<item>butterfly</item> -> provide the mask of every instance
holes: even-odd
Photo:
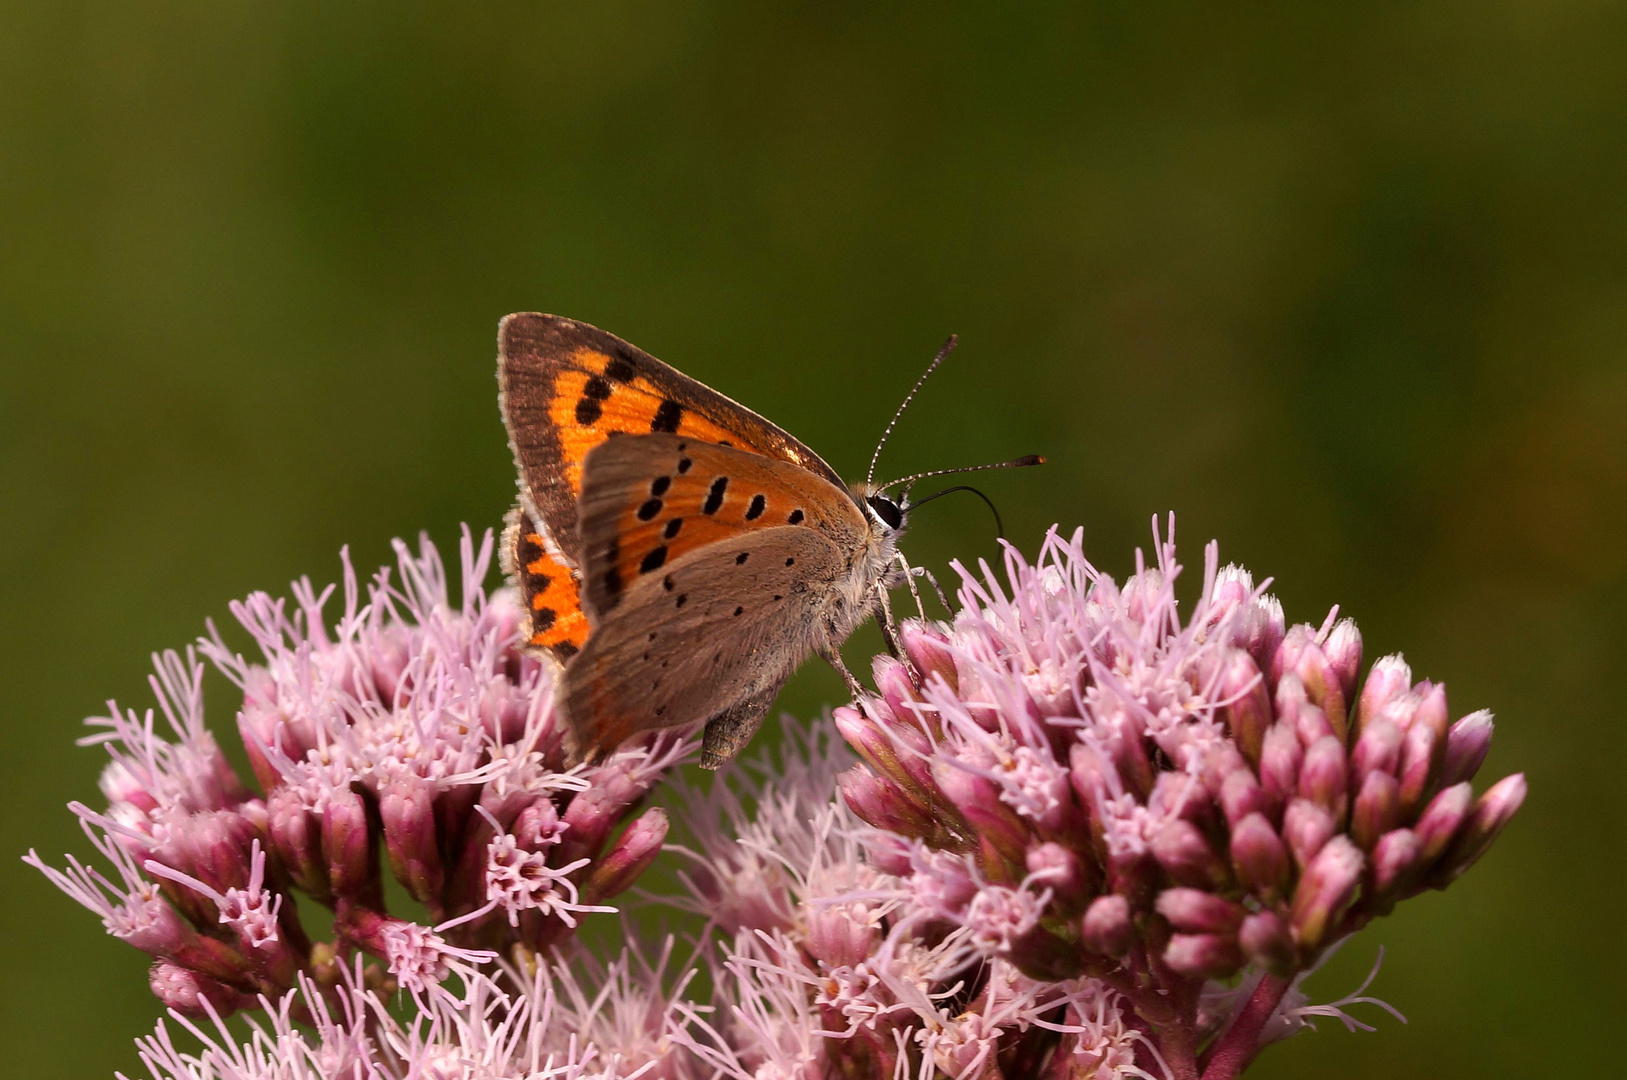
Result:
[[[701,765],[717,769],[749,742],[790,673],[813,653],[825,658],[858,690],[836,650],[880,606],[899,573],[897,543],[907,526],[908,493],[895,500],[871,482],[849,485],[811,449],[769,421],[620,339],[585,323],[550,315],[520,312],[503,318],[499,331],[499,403],[518,469],[519,500],[507,518],[502,545],[503,567],[524,600],[524,645],[562,664],[556,700],[564,715],[567,753],[574,760],[595,759],[641,732],[703,723]]]

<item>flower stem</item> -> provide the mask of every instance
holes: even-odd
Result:
[[[1234,1080],[1254,1057],[1260,1033],[1280,1002],[1291,981],[1271,975],[1265,975],[1241,1011],[1208,1054],[1201,1080]]]

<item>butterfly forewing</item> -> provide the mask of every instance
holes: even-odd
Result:
[[[659,574],[690,552],[744,535],[784,526],[816,531],[845,552],[859,542],[867,521],[845,490],[802,468],[766,457],[673,434],[616,438],[595,449],[587,458],[580,504],[584,591],[589,619],[597,623],[621,602],[622,596],[639,578]],[[742,567],[756,555],[745,551],[738,553]]]
[[[520,473],[523,500],[566,560],[579,565],[577,505],[585,456],[612,436],[669,433],[774,457],[819,475],[840,488],[841,480],[816,454],[777,426],[618,338],[585,323],[549,315],[525,313],[505,317],[499,331],[500,402]]]
[[[566,668],[563,695],[579,755],[612,748],[639,731],[710,720],[744,701],[756,702],[757,716],[736,721],[749,729],[796,662],[807,654],[821,598],[844,571],[845,556],[832,541],[811,528],[782,525],[691,550],[658,572],[630,582],[612,616],[596,625],[583,650]]]

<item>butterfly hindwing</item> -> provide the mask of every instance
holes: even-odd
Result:
[[[782,525],[746,533],[690,551],[657,572],[630,582],[614,611],[596,624],[584,647],[565,669],[562,698],[574,737],[574,752],[586,756],[611,748],[640,731],[711,720],[723,714],[734,715],[732,743],[755,726],[779,685],[820,640],[820,608],[845,570],[845,556],[835,543],[812,528]]]
[[[577,500],[581,492],[583,465],[588,453],[614,435],[671,434],[735,448],[788,462],[840,486],[840,479],[815,453],[777,426],[620,339],[587,324],[550,315],[523,313],[506,316],[499,329],[500,402],[520,473],[522,500],[567,561],[580,566],[577,536]]]
[[[522,506],[517,506],[507,515],[500,553],[505,574],[513,581],[520,592],[525,615],[522,633],[526,644],[534,649],[546,650],[562,663],[579,652],[588,635],[589,625],[581,606],[579,585],[576,572],[548,549],[547,541]]]
[[[867,523],[849,493],[805,469],[771,458],[676,435],[648,435],[613,439],[592,451],[587,459],[579,508],[585,609],[596,626],[638,579],[661,572],[688,552],[781,525],[815,530],[844,551],[859,543]],[[742,562],[753,555],[742,551]]]

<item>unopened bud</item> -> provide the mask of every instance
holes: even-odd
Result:
[[[1431,801],[1413,827],[1422,845],[1421,859],[1426,865],[1431,864],[1446,851],[1474,805],[1472,787],[1467,781],[1440,791]]]
[[[1386,772],[1374,771],[1367,774],[1353,804],[1350,831],[1357,844],[1369,851],[1382,835],[1395,827],[1400,816],[1400,790],[1398,781]]]
[[[1493,733],[1493,716],[1489,710],[1479,710],[1460,719],[1450,728],[1442,767],[1441,784],[1447,786],[1473,779],[1488,753]]]
[[[1261,786],[1274,805],[1281,805],[1297,794],[1299,774],[1303,758],[1303,751],[1297,734],[1290,723],[1279,721],[1268,730],[1263,744],[1260,767]]]
[[[1304,870],[1333,835],[1335,828],[1331,814],[1320,805],[1305,799],[1295,799],[1285,808],[1282,836],[1299,867]]]
[[[1215,853],[1199,829],[1187,820],[1175,819],[1166,822],[1153,837],[1151,844],[1152,853],[1159,863],[1178,884],[1199,887],[1218,887],[1224,885],[1228,876],[1227,867]]]
[[[1230,850],[1234,869],[1240,882],[1257,897],[1268,902],[1280,897],[1288,884],[1290,867],[1288,852],[1277,832],[1262,814],[1255,813],[1242,818],[1232,830]]]
[[[1052,890],[1053,902],[1059,913],[1066,916],[1083,910],[1090,891],[1090,878],[1078,855],[1058,843],[1045,842],[1029,850],[1026,855],[1026,868],[1029,875],[1039,884]]]
[[[1307,626],[1297,626],[1290,629],[1278,651],[1284,674],[1290,671],[1297,676],[1304,688],[1308,701],[1320,709],[1335,736],[1345,742],[1347,705],[1338,674],[1315,639],[1315,631]]]
[[[408,774],[385,782],[379,793],[379,807],[386,849],[392,870],[398,880],[416,900],[422,903],[439,903],[444,883],[444,870],[439,851],[433,802],[435,789],[431,781],[415,775]]]
[[[1369,671],[1357,705],[1358,730],[1392,698],[1410,690],[1412,685],[1411,669],[1399,653],[1379,658]]]
[[[1523,774],[1514,774],[1501,780],[1485,792],[1477,802],[1445,857],[1435,877],[1442,887],[1465,871],[1481,858],[1522,804],[1527,793],[1527,784]]]
[[[932,775],[937,787],[971,827],[972,832],[980,841],[984,855],[984,869],[992,881],[1002,884],[1012,884],[1021,879],[1025,850],[1029,837],[1028,825],[1000,798],[1000,788],[993,782],[941,758],[932,761]]]
[[[322,816],[321,831],[323,847],[327,859],[329,883],[333,892],[342,897],[357,897],[376,885],[376,851],[369,830],[366,808],[362,796],[352,791],[340,789],[330,793]]]
[[[592,867],[592,871],[583,886],[582,894],[586,903],[599,903],[620,893],[630,886],[654,860],[660,852],[669,828],[667,813],[657,806],[648,810],[623,831],[610,848]]]
[[[1325,844],[1301,877],[1292,903],[1292,927],[1296,938],[1303,947],[1314,950],[1320,946],[1328,930],[1337,922],[1354,898],[1364,864],[1363,854],[1346,836],[1336,836]]]
[[[934,823],[929,815],[911,800],[895,785],[878,777],[865,764],[858,764],[838,775],[838,787],[847,806],[861,819],[878,829],[913,838],[922,838],[932,832]]]
[[[1238,942],[1250,961],[1282,977],[1289,974],[1297,967],[1297,955],[1289,929],[1280,916],[1269,910],[1252,914],[1244,920],[1238,932]]]
[[[1228,822],[1234,827],[1242,819],[1251,814],[1265,814],[1270,808],[1270,801],[1250,769],[1242,768],[1231,771],[1221,785],[1221,804]]]
[[[281,863],[297,886],[320,902],[326,903],[331,900],[327,867],[322,851],[320,823],[296,790],[288,785],[272,788],[267,797],[269,839]]]
[[[1373,847],[1371,857],[1373,866],[1374,892],[1378,897],[1398,899],[1403,891],[1410,891],[1411,883],[1422,868],[1423,845],[1416,833],[1409,829],[1401,828],[1385,833]]]
[[[1081,937],[1085,944],[1095,952],[1114,958],[1121,958],[1129,952],[1134,939],[1134,928],[1127,899],[1117,894],[1099,896],[1086,911],[1081,924]]]
[[[1156,910],[1165,917],[1176,931],[1187,933],[1216,933],[1229,934],[1235,932],[1248,912],[1240,905],[1206,890],[1182,887],[1163,890],[1156,902]]]
[[[1358,785],[1369,772],[1382,771],[1393,776],[1397,771],[1403,734],[1399,726],[1384,715],[1379,715],[1364,725],[1351,754],[1352,775]]]
[[[957,669],[952,655],[947,648],[947,638],[936,626],[916,620],[906,620],[900,628],[901,643],[905,653],[924,681],[934,674],[943,678],[951,691],[958,689],[959,682]]]
[[[1398,769],[1400,811],[1402,818],[1411,819],[1434,790],[1444,753],[1445,740],[1428,724],[1415,722],[1406,732],[1402,744]]]
[[[1243,965],[1243,956],[1235,936],[1230,934],[1177,934],[1172,935],[1163,955],[1164,963],[1177,973],[1190,978],[1215,979],[1227,977]]]
[[[1227,657],[1215,691],[1217,699],[1230,702],[1217,712],[1226,725],[1238,747],[1251,764],[1258,763],[1265,734],[1273,719],[1269,694],[1258,666],[1246,651],[1232,650]]]
[[[896,718],[907,722],[915,719],[917,713],[909,706],[918,700],[912,674],[908,666],[901,661],[885,653],[877,656],[872,663],[872,673],[876,686],[892,715]]]
[[[829,967],[853,966],[863,962],[880,943],[882,935],[869,906],[862,902],[809,905],[805,915],[806,929],[804,945],[809,954]]]
[[[1362,638],[1354,619],[1347,618],[1338,620],[1321,647],[1337,677],[1343,698],[1348,703],[1354,699],[1362,655]]]
[[[1328,735],[1319,739],[1308,749],[1300,772],[1299,791],[1301,797],[1312,801],[1326,809],[1336,823],[1343,819],[1346,807],[1346,758],[1343,744],[1336,736]]]
[[[234,989],[214,979],[166,960],[155,961],[149,972],[149,984],[155,996],[168,1008],[191,1018],[208,1018],[212,1012],[215,1019],[223,1019],[240,1010],[257,1007],[259,1001],[254,995]]]

